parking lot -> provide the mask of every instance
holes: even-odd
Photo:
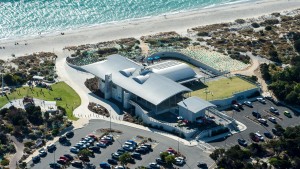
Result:
[[[140,135],[155,140],[156,142],[152,144],[153,151],[147,154],[143,155],[141,160],[135,160],[136,164],[130,164],[128,168],[136,168],[139,166],[148,166],[150,162],[155,162],[155,159],[159,157],[160,152],[166,151],[171,146],[174,150],[178,150],[178,141],[169,138],[155,133],[150,131],[146,131],[134,128],[127,126],[112,123],[112,128],[124,132],[121,134],[114,134],[115,140],[112,145],[111,145],[106,148],[101,148],[99,153],[95,153],[95,157],[90,159],[90,163],[92,163],[98,168],[100,168],[99,164],[102,162],[107,162],[107,160],[111,158],[111,154],[115,152],[122,147],[122,145],[128,140],[138,140],[137,136]],[[70,154],[70,148],[80,141],[82,138],[91,133],[99,134],[95,131],[101,128],[109,128],[109,122],[105,121],[97,120],[91,120],[89,124],[83,128],[74,131],[75,135],[70,141],[72,146],[64,146],[57,142],[55,143],[57,148],[55,152],[51,153],[48,152],[47,156],[42,158],[40,162],[36,164],[32,165],[33,163],[29,161],[28,167],[33,168],[39,169],[44,168],[50,168],[49,164],[55,162],[59,159],[59,157],[65,154]],[[186,156],[186,164],[183,166],[173,166],[179,168],[197,168],[197,161],[205,162],[209,166],[213,164],[213,161],[209,158],[208,154],[204,152],[200,149],[196,147],[191,147],[184,145],[180,143],[179,146],[180,153]],[[68,168],[76,168],[70,165]]]
[[[244,110],[236,111],[233,110],[225,111],[226,114],[241,122],[242,123],[247,126],[246,130],[231,136],[226,139],[221,139],[217,141],[215,141],[211,143],[210,144],[216,147],[223,148],[228,148],[234,145],[238,144],[236,139],[240,138],[244,139],[249,143],[253,142],[252,141],[249,136],[249,133],[255,133],[257,132],[264,136],[263,132],[269,132],[273,134],[272,131],[272,127],[273,129],[275,124],[271,122],[268,120],[268,116],[270,116],[275,117],[277,124],[278,124],[285,128],[289,126],[293,126],[300,125],[300,117],[291,110],[285,107],[281,106],[276,106],[275,104],[268,100],[266,100],[266,104],[261,103],[257,101],[253,102],[252,101],[253,108],[243,105]],[[260,113],[262,117],[261,118],[267,119],[267,124],[265,125],[262,124],[257,121],[257,118],[252,115],[252,111],[256,111]],[[280,114],[277,116],[272,113],[268,110],[272,107],[277,108]],[[283,111],[289,111],[292,117],[290,118],[284,115]],[[266,142],[269,139],[265,137]]]

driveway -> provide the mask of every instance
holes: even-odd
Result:
[[[9,168],[11,169],[16,168],[17,163],[21,158],[23,156],[24,144],[18,141],[14,136],[8,135],[7,135],[13,142],[15,146],[16,150],[16,152],[12,158],[10,159]]]

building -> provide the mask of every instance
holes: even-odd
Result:
[[[151,66],[144,66],[139,64],[120,55],[112,55],[107,57],[107,59],[102,61],[80,67],[84,70],[93,74],[100,79],[98,85],[101,92],[103,92],[105,99],[109,99],[111,98],[123,104],[123,108],[130,108],[131,106],[129,102],[130,100],[137,103],[148,111],[157,114],[163,113],[177,107],[177,103],[187,98],[190,94],[191,90],[181,84],[194,80],[198,80],[202,76],[197,75],[192,68],[190,68],[187,64],[175,61],[162,62]]]
[[[216,106],[214,105],[209,102],[204,100],[197,97],[190,97],[178,103],[179,116],[181,116],[185,119],[186,119],[190,121],[194,121],[199,120],[204,118],[206,114],[209,114],[209,108],[214,107]]]

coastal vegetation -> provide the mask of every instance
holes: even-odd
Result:
[[[61,98],[61,100],[60,101],[56,101],[56,105],[62,107],[66,112],[66,114],[70,120],[76,120],[77,118],[73,116],[73,110],[78,107],[81,103],[81,101],[79,95],[69,86],[65,83],[63,82],[59,82],[52,85],[51,86],[52,90],[47,89],[38,87],[32,87],[34,88],[26,87],[16,88],[16,90],[8,94],[7,93],[7,97],[0,97],[0,108],[4,106],[5,104],[9,103],[9,100],[13,100],[23,98],[26,96],[28,96],[48,101],[55,101],[54,97],[55,98]]]
[[[198,40],[203,46],[209,46],[214,48],[215,50],[228,55],[234,59],[240,60],[248,64],[250,60],[246,53],[249,52],[254,55],[258,55],[279,63],[290,63],[292,58],[298,55],[298,49],[300,49],[300,42],[298,32],[299,28],[300,16],[296,10],[288,15],[280,14],[274,14],[263,16],[259,18],[243,19],[238,19],[234,22],[209,25],[192,28],[192,33],[199,37]]]
[[[114,54],[120,54],[124,56],[126,56],[133,59],[141,54],[141,50],[139,46],[140,41],[134,38],[124,38],[126,39],[122,39],[104,42],[100,42],[96,44],[89,44],[77,46],[73,46],[65,47],[64,50],[68,50],[73,52],[70,57],[67,58],[67,61],[75,65],[84,65],[92,63],[103,60],[107,56]]]
[[[247,147],[243,147],[236,145],[232,147],[227,150],[223,149],[216,149],[210,156],[217,164],[218,168],[231,169],[246,168],[251,169],[258,168],[265,169],[270,168],[270,165],[275,168],[300,168],[300,151],[299,147],[300,131],[300,126],[288,127],[285,129],[278,125],[276,125],[276,128],[280,129],[281,134],[277,138],[261,144],[253,143]]]
[[[298,56],[293,58],[291,62],[292,63],[291,65],[284,68],[281,67],[274,64],[264,64],[260,65],[260,71],[262,74],[262,76],[269,84],[268,88],[273,91],[273,92],[279,100],[283,100],[287,103],[299,105],[300,103],[300,56]]]
[[[29,154],[34,153],[35,149],[39,148],[44,145],[47,140],[52,140],[54,136],[56,136],[64,129],[72,125],[73,124],[63,117],[66,116],[66,112],[62,107],[58,107],[59,111],[51,113],[47,112],[42,112],[40,107],[33,104],[27,104],[27,106],[23,109],[12,106],[8,108],[4,108],[0,110],[0,124],[1,122],[0,130],[3,135],[9,134],[15,136],[19,141],[24,143],[25,148],[24,151],[24,155],[21,159],[25,159]],[[6,144],[9,146],[11,146],[5,138],[6,137],[1,137],[1,144]],[[14,150],[13,144],[9,149],[10,152]],[[7,146],[0,146],[0,147],[4,148],[8,149]]]
[[[24,84],[28,81],[32,79],[33,76],[43,76],[45,80],[49,81],[53,81],[57,76],[55,69],[55,61],[57,57],[54,53],[46,52],[41,52],[39,53],[35,53],[30,55],[22,56],[18,57],[6,62],[3,61],[3,68],[5,68],[1,71],[4,72],[4,80],[6,85],[9,86],[20,86]],[[1,85],[1,80],[0,83]]]

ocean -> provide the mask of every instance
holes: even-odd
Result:
[[[248,0],[0,0],[0,40],[29,36],[36,36],[40,34],[48,34],[56,32],[61,32],[67,30],[72,30],[85,27],[89,27],[101,24],[109,23],[140,18],[149,17],[188,11],[191,10],[196,10],[200,8],[206,8],[240,2]]]

